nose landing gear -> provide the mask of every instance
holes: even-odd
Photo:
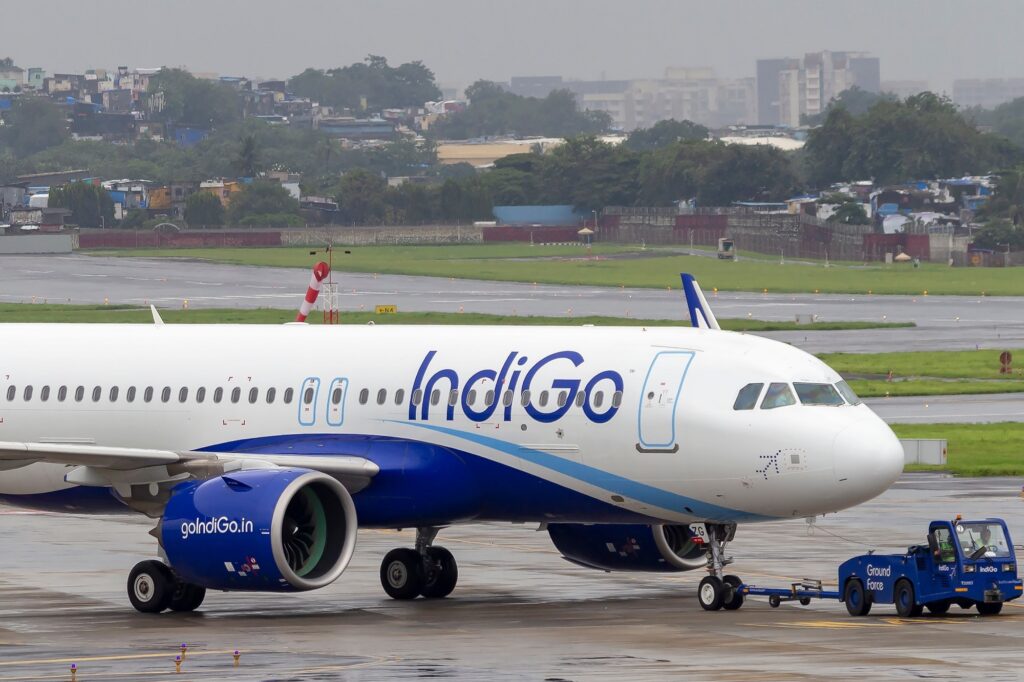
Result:
[[[446,548],[431,545],[440,529],[436,527],[417,528],[416,549],[400,548],[389,551],[381,563],[380,574],[382,586],[388,595],[397,600],[409,600],[421,596],[428,598],[444,598],[454,590],[458,579],[458,568],[454,557]]]
[[[708,564],[707,568],[709,575],[702,579],[698,588],[698,601],[704,610],[713,611],[721,609],[730,610],[740,609],[745,599],[739,588],[743,583],[737,576],[725,574],[724,568],[734,560],[725,556],[725,547],[735,537],[736,524],[717,524],[705,523],[708,538],[705,542],[707,548]]]

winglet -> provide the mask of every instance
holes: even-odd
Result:
[[[150,306],[154,324],[159,325],[163,325],[164,323],[155,306],[151,304]]]
[[[695,328],[720,330],[721,328],[709,306],[698,283],[692,275],[685,273],[681,273],[681,279],[688,306],[691,324]]]

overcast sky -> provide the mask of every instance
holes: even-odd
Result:
[[[823,49],[868,51],[881,59],[882,79],[927,80],[933,89],[949,91],[954,77],[1024,77],[1019,34],[1024,22],[1024,1],[1008,0],[968,2],[947,0],[633,0],[418,0],[150,0],[128,3],[118,0],[53,0],[43,3],[5,1],[0,13],[0,57],[9,55],[22,67],[41,66],[49,72],[79,72],[88,68],[184,66],[194,71],[257,77],[287,77],[309,66],[328,68],[361,60],[369,53],[385,55],[392,63],[420,59],[433,69],[441,85],[464,86],[477,79],[507,80],[512,75],[561,75],[588,79],[658,77],[666,66],[713,67],[722,77],[754,76],[757,58],[792,56]]]

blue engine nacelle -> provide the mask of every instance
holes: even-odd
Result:
[[[356,511],[350,494],[337,480],[323,473],[302,469],[262,469],[239,471],[202,481],[181,484],[173,491],[160,526],[160,539],[170,565],[182,580],[208,588],[226,590],[291,591],[316,589],[330,584],[345,570],[353,555],[357,532]]]
[[[693,536],[688,527],[681,525],[548,524],[548,531],[553,543],[568,561],[585,567],[608,571],[676,572],[704,568],[708,563],[703,545],[693,542]]]

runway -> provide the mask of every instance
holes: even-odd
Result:
[[[324,590],[298,595],[215,593],[198,614],[146,616],[131,611],[124,593],[126,573],[137,560],[152,556],[151,521],[135,517],[92,517],[27,514],[0,506],[0,680],[69,680],[68,665],[77,663],[79,680],[147,680],[174,673],[174,656],[187,644],[182,679],[211,680],[402,679],[428,677],[474,680],[658,680],[681,678],[706,680],[879,679],[1019,679],[1019,652],[1024,645],[1024,609],[1015,601],[997,618],[983,618],[955,607],[948,616],[901,620],[890,605],[876,605],[869,618],[851,619],[838,601],[769,608],[764,601],[749,600],[739,612],[703,612],[694,597],[700,574],[606,574],[576,567],[559,558],[544,532],[516,526],[470,526],[444,530],[437,543],[450,547],[460,562],[460,584],[450,599],[442,601],[393,602],[384,596],[377,577],[379,560],[388,549],[411,542],[411,533],[362,531],[354,562],[341,579]],[[954,479],[932,474],[906,475],[881,498],[809,525],[801,520],[743,526],[729,549],[736,559],[730,570],[750,582],[778,586],[803,578],[833,579],[841,560],[871,548],[893,553],[924,540],[928,521],[961,513],[966,517],[1003,516],[1019,544],[1024,536],[1024,507],[1018,479]],[[242,652],[237,669],[231,654],[236,648]]]
[[[865,399],[864,401],[873,411],[890,424],[897,423],[987,423],[1024,421],[1024,393],[1003,394],[928,396],[915,396]]]
[[[68,256],[0,256],[0,302],[151,304],[166,308],[180,308],[187,299],[189,307],[298,308],[309,280],[308,270],[227,265],[185,260],[96,257],[76,254]],[[918,328],[858,330],[827,332],[773,332],[765,334],[813,352],[834,351],[861,352],[916,349],[1013,348],[1024,346],[1024,301],[1010,297],[822,295],[811,294],[711,293],[712,283],[705,282],[713,309],[719,317],[786,321],[814,316],[821,321],[912,321]],[[687,310],[677,281],[665,283],[675,288],[663,290],[546,285],[338,272],[341,311],[371,310],[378,304],[396,304],[401,311],[479,312],[512,315],[564,316],[569,321],[580,316],[597,315],[683,320]]]

